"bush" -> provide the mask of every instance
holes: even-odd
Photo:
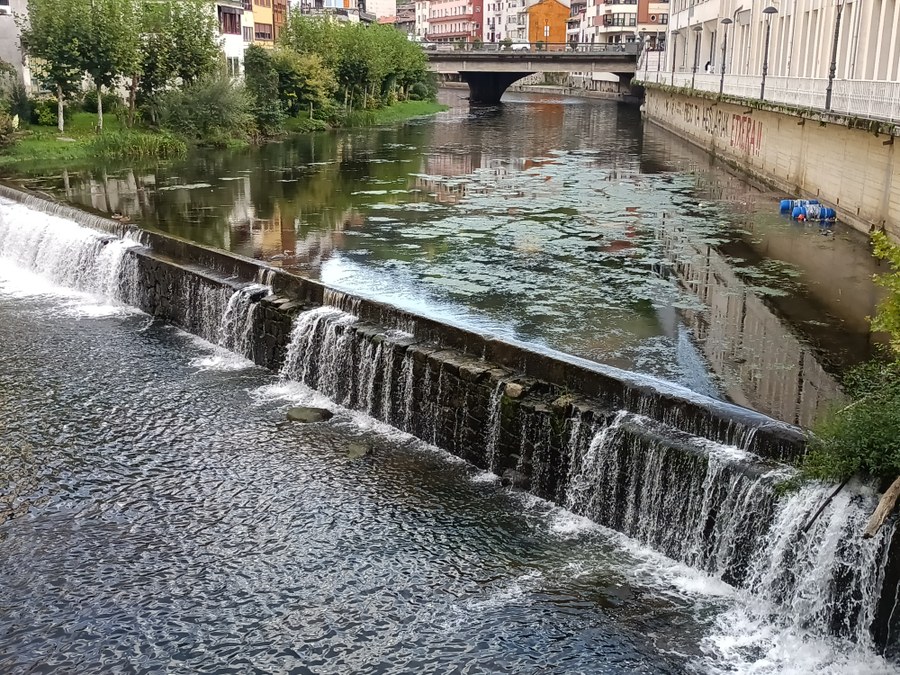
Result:
[[[247,139],[253,127],[249,99],[243,87],[227,78],[218,78],[199,82],[182,90],[170,90],[159,98],[159,125],[192,141],[207,145],[226,146],[235,140],[241,141]]]
[[[4,111],[0,111],[0,147],[5,147],[11,144],[14,139],[15,130],[13,123],[12,116]]]
[[[56,97],[43,97],[30,100],[30,120],[31,124],[43,126],[56,126],[58,121],[58,102]],[[64,104],[64,120],[68,121],[71,115],[71,106]]]
[[[161,132],[151,133],[131,131],[123,131],[112,133],[103,133],[91,141],[91,150],[95,155],[109,157],[138,159],[147,158],[160,158],[181,156],[186,153],[187,147],[184,140],[168,132]]]
[[[125,106],[123,102],[117,95],[111,93],[104,93],[102,100],[104,113],[113,113]],[[85,93],[82,103],[82,107],[85,112],[97,114],[98,110],[98,93],[95,88]]]
[[[854,400],[850,405],[830,413],[816,426],[809,439],[809,451],[804,461],[804,473],[811,477],[829,480],[839,480],[859,472],[880,478],[894,478],[900,475],[900,360],[875,360],[852,369],[845,378],[845,388]]]
[[[428,100],[430,97],[430,93],[426,84],[421,82],[417,82],[410,88],[409,97],[412,100]]]

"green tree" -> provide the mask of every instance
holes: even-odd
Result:
[[[251,45],[246,49],[244,59],[245,79],[247,91],[251,99],[251,108],[258,132],[264,136],[271,136],[280,132],[283,126],[285,116],[279,98],[279,79],[274,64],[274,58],[269,51],[256,45]]]
[[[81,67],[91,78],[98,93],[98,129],[102,131],[103,123],[102,93],[104,87],[108,88],[116,84],[123,75],[131,75],[138,70],[140,58],[140,43],[141,15],[140,6],[137,0],[89,0],[87,40],[80,44]]]
[[[330,106],[331,98],[337,87],[333,73],[325,64],[320,55],[309,53],[299,54],[289,49],[279,48],[273,53],[272,64],[278,76],[278,97],[285,111],[293,116],[310,109],[312,118],[315,111],[321,112]]]
[[[85,19],[88,8],[87,0],[28,0],[28,18],[21,25],[23,50],[32,59],[34,72],[45,85],[57,91],[57,122],[60,132],[64,132],[64,99],[78,90],[84,70],[82,56],[85,46],[89,43],[88,28]]]
[[[134,98],[149,114],[151,122],[158,123],[159,95],[179,80],[184,85],[189,86],[213,75],[221,64],[217,42],[218,27],[210,0],[148,0],[143,3],[141,14],[141,32],[140,59],[133,83]]]

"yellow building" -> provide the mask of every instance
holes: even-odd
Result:
[[[254,25],[254,44],[264,47],[273,47],[275,36],[273,6],[273,0],[252,0],[252,10]]]
[[[533,45],[540,43],[547,44],[549,49],[565,49],[567,21],[570,15],[570,8],[557,0],[541,0],[527,9],[528,17],[528,41]]]

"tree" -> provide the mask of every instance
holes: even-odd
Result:
[[[152,122],[157,122],[158,96],[179,80],[185,86],[190,86],[214,74],[219,66],[219,51],[217,41],[218,28],[214,13],[208,0],[163,0],[159,2],[145,1],[141,13],[141,29],[140,62],[138,66],[137,80],[132,80],[137,102],[147,108]]]
[[[246,87],[252,101],[252,111],[259,133],[265,136],[274,135],[281,130],[284,120],[284,112],[279,101],[278,76],[274,66],[274,60],[269,51],[256,45],[251,45],[245,51],[244,62]]]
[[[332,71],[326,67],[322,58],[316,54],[299,54],[286,48],[277,48],[273,54],[272,63],[278,77],[278,97],[284,109],[289,115],[296,116],[302,111],[313,110],[323,110],[329,106],[330,100],[337,87]]]
[[[82,54],[89,41],[86,19],[88,8],[87,0],[29,0],[27,20],[21,25],[22,45],[25,52],[32,59],[35,74],[49,87],[57,91],[57,122],[60,133],[64,131],[64,99],[78,90],[84,72]]]
[[[137,0],[89,0],[87,40],[79,45],[82,69],[89,74],[98,92],[98,129],[103,130],[103,118],[102,93],[104,87],[112,87],[123,75],[136,73],[140,60],[140,37],[141,17],[140,6]],[[71,6],[67,0],[66,5]]]

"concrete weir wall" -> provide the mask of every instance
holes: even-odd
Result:
[[[777,482],[785,475],[783,462],[797,458],[805,449],[802,431],[747,409],[703,397],[665,383],[554,352],[545,352],[410,313],[380,302],[344,293],[262,263],[156,232],[141,230],[0,185],[0,195],[111,235],[140,242],[125,252],[116,298],[201,337],[242,353],[258,364],[315,388],[346,408],[358,410],[505,477],[508,482],[641,541],[666,554],[738,586],[754,583],[751,569],[765,552],[778,503]],[[847,628],[861,624],[884,650],[900,627],[893,608],[900,577],[900,544],[896,545],[884,570],[885,584],[870,615],[859,620],[842,616],[846,608],[855,606],[858,568],[844,569],[824,624]]]
[[[733,99],[718,100],[713,96],[675,88],[646,85],[644,111],[647,119],[699,146],[753,177],[784,191],[784,198],[818,198],[836,209],[841,220],[864,232],[872,227],[883,228],[896,240],[900,241],[900,156],[899,127],[856,119],[751,102],[742,103]]]

